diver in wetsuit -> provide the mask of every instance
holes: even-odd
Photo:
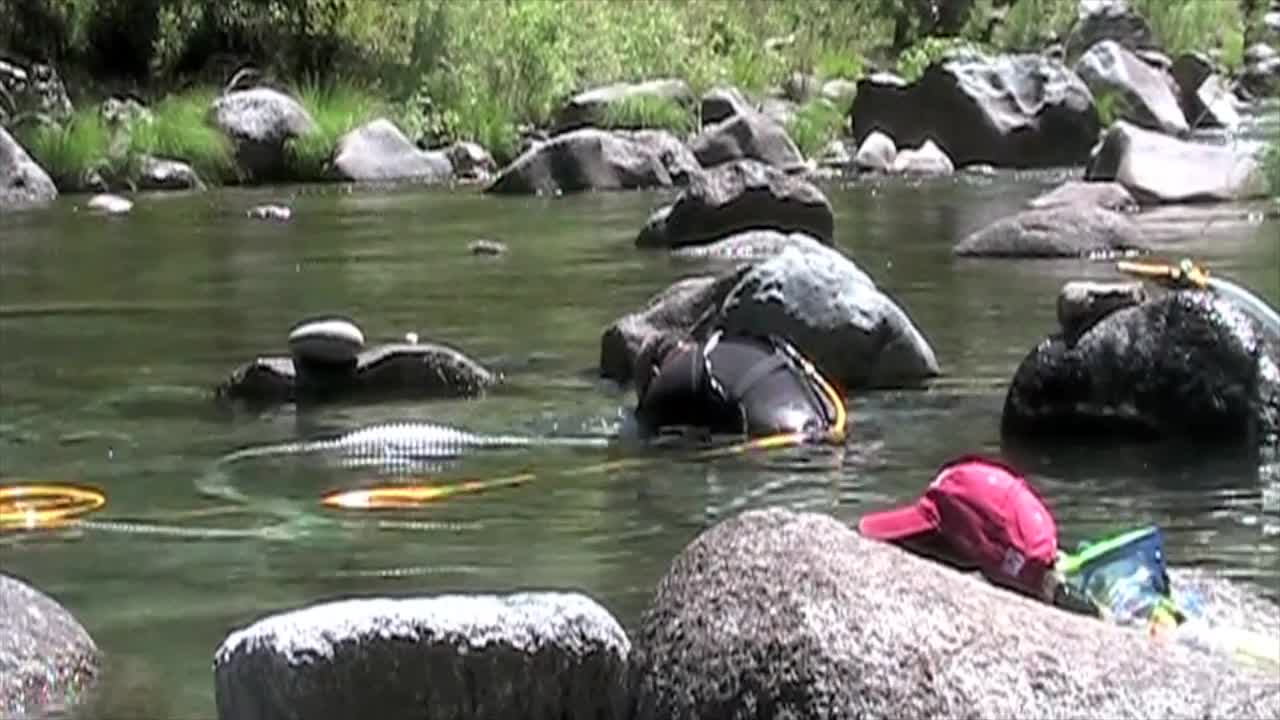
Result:
[[[811,441],[837,442],[843,439],[845,412],[842,398],[820,374],[784,340],[771,336],[727,335],[718,330],[703,342],[675,335],[661,335],[644,344],[637,362],[637,390],[639,400],[635,415],[642,432],[650,436],[693,429],[713,434],[745,435],[754,438],[784,434],[801,434]]]

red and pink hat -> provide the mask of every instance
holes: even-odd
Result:
[[[945,464],[922,498],[910,506],[866,515],[859,521],[859,531],[869,538],[888,541],[915,539],[941,540],[958,559],[976,565],[991,582],[1016,588],[1039,597],[1045,592],[1047,578],[1052,574],[1058,551],[1056,523],[1051,513],[1025,479],[1011,469],[991,459],[968,455]]]

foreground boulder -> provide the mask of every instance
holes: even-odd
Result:
[[[0,128],[0,212],[27,208],[47,203],[56,199],[58,192],[51,178],[28,154],[5,129]]]
[[[934,351],[906,313],[879,289],[869,277],[843,254],[810,238],[795,235],[779,253],[761,261],[727,269],[712,276],[684,279],[653,298],[641,312],[619,319],[605,331],[601,341],[601,372],[623,383],[631,378],[638,349],[651,335],[662,332],[684,332],[702,340],[717,326],[727,331],[774,334],[791,341],[829,379],[845,389],[902,386],[939,373]]]
[[[1176,291],[1107,314],[1082,332],[1077,327],[1049,336],[1028,354],[1016,371],[1005,400],[1001,429],[1007,438],[1033,441],[1062,439],[1073,435],[1146,440],[1177,440],[1246,447],[1264,442],[1280,431],[1280,357],[1252,318],[1234,304],[1207,291]]]
[[[52,599],[12,576],[0,574],[0,714],[7,718],[63,716],[87,699],[85,693],[93,688],[99,676],[100,654],[93,640],[71,614]]]
[[[1148,250],[1140,226],[1126,215],[1094,206],[1078,205],[1061,205],[1044,209],[1030,209],[996,221],[968,235],[953,247],[955,254],[962,256],[1024,258],[1081,257],[1107,257]]]
[[[359,182],[412,180],[424,183],[441,183],[449,181],[453,174],[453,163],[444,151],[422,151],[404,135],[396,125],[386,118],[379,118],[349,132],[338,140],[332,163],[333,171],[340,179]]]
[[[989,57],[975,56],[953,57],[930,65],[918,81],[905,85],[895,78],[873,75],[860,81],[851,110],[852,131],[858,144],[878,129],[893,139],[897,147],[919,147],[932,138],[957,166],[980,163],[1003,167],[1033,167],[1077,164],[1085,162],[1101,128],[1091,92],[1073,72],[1057,61],[1029,54]]]
[[[635,83],[618,83],[589,90],[572,97],[557,114],[555,125],[555,133],[567,132],[586,126],[601,126],[608,122],[609,126],[619,129],[644,129],[640,127],[626,127],[616,124],[609,116],[611,109],[625,103],[648,102],[668,102],[688,110],[691,117],[696,100],[688,84],[679,79],[658,79]]]
[[[658,152],[626,135],[592,128],[584,128],[559,135],[546,142],[534,145],[502,170],[486,191],[491,193],[552,195],[585,191],[639,189],[673,186],[673,180]]]
[[[1166,74],[1148,64],[1113,40],[1103,40],[1090,48],[1077,62],[1075,69],[1096,97],[1110,93],[1122,99],[1122,116],[1141,126],[1176,136],[1186,135],[1189,131],[1188,123]]]
[[[1280,687],[1266,673],[1254,673],[1214,656],[1151,642],[1141,634],[1070,614],[885,544],[865,539],[835,519],[823,515],[770,509],[745,512],[702,533],[673,561],[634,637],[632,681],[637,720],[751,717],[790,718],[1070,718],[1108,720],[1274,717],[1280,712]]]
[[[703,167],[712,167],[731,160],[746,159],[756,160],[787,172],[794,172],[806,166],[804,156],[789,136],[782,124],[763,113],[744,108],[721,121],[704,127],[701,132],[689,145],[693,153]]]
[[[255,181],[289,180],[286,167],[285,146],[289,140],[308,134],[316,129],[315,122],[299,102],[279,91],[265,87],[255,87],[249,89],[232,91],[220,96],[214,100],[211,110],[213,124],[235,142],[239,164]]]
[[[1028,201],[1028,207],[1035,209],[1044,209],[1063,206],[1078,206],[1095,207],[1118,212],[1129,212],[1138,210],[1137,202],[1126,188],[1119,183],[1107,181],[1087,181],[1069,180],[1051,190]]]
[[[593,600],[575,593],[523,593],[508,596],[458,595],[400,599],[359,599],[322,604],[266,618],[229,635],[215,654],[215,694],[218,717],[224,720],[335,720],[362,717],[397,720],[426,718],[485,719],[609,720],[622,717],[625,668],[631,645],[616,620]]]
[[[829,201],[817,187],[806,181],[754,160],[739,160],[725,163],[695,175],[673,203],[658,210],[649,219],[637,237],[636,245],[640,247],[677,247],[707,243],[743,231],[755,229],[770,229],[782,232],[802,232],[831,244],[834,232],[834,215]]]
[[[1233,200],[1267,196],[1268,186],[1258,161],[1246,151],[1236,149],[1231,146],[1181,140],[1119,120],[1107,132],[1086,169],[1085,180],[1120,182],[1143,203],[1173,203],[1212,200]]]

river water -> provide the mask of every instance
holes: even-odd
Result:
[[[601,329],[673,280],[704,267],[633,247],[633,237],[664,194],[647,192],[522,199],[486,197],[472,190],[357,190],[336,186],[140,196],[127,218],[101,218],[83,212],[84,197],[65,197],[50,209],[0,219],[0,479],[85,482],[106,489],[110,502],[94,519],[241,529],[273,523],[269,508],[299,520],[276,535],[202,538],[101,528],[0,537],[0,570],[26,578],[73,610],[109,656],[108,689],[121,699],[117,716],[213,717],[212,654],[226,633],[267,613],[343,596],[552,588],[580,589],[633,625],[670,560],[700,529],[743,508],[776,505],[822,511],[853,524],[861,512],[918,496],[946,458],[966,451],[1000,452],[999,422],[1006,384],[1020,360],[1055,324],[1056,291],[1068,278],[1116,278],[1105,262],[957,260],[949,250],[956,240],[1076,172],[1056,171],[914,181],[901,179],[825,184],[836,213],[837,243],[907,310],[933,345],[946,376],[924,389],[854,393],[851,438],[841,451],[793,451],[704,462],[667,459],[645,468],[563,478],[558,471],[603,459],[604,450],[497,452],[422,472],[438,478],[492,477],[532,468],[541,476],[529,485],[449,501],[382,526],[326,512],[315,501],[326,490],[357,485],[375,471],[336,467],[314,459],[245,462],[231,468],[232,483],[262,506],[262,512],[203,517],[180,514],[216,505],[198,494],[194,483],[221,455],[250,445],[324,435],[379,421],[420,418],[490,432],[606,434],[615,429],[635,397],[595,377]],[[1146,447],[1049,451],[1022,461],[1058,516],[1065,542],[1150,521],[1165,527],[1173,564],[1206,566],[1280,596],[1280,479],[1250,457],[1187,457]],[[507,384],[481,399],[329,407],[300,413],[289,407],[259,413],[217,407],[207,389],[255,354],[281,352],[289,325],[307,314],[334,311],[351,314],[374,342],[409,333],[451,343],[507,373]],[[1280,222],[1260,204],[1152,211],[1142,218],[1172,257],[1191,256],[1280,305]],[[276,200],[293,206],[292,223],[246,219],[247,207]],[[473,257],[465,245],[483,237],[508,244],[505,257]]]

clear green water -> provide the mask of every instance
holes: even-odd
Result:
[[[609,433],[635,398],[593,377],[602,327],[677,278],[701,267],[633,248],[633,236],[662,197],[655,193],[598,194],[554,199],[491,199],[470,191],[357,191],[333,187],[140,196],[131,216],[110,220],[77,211],[85,197],[64,198],[50,210],[0,219],[0,476],[90,483],[106,489],[111,503],[95,518],[134,518],[211,506],[193,486],[218,456],[248,445],[324,435],[387,419],[428,419],[482,431]],[[998,425],[1006,382],[1023,356],[1055,323],[1056,290],[1066,279],[1115,277],[1107,264],[959,260],[949,253],[954,241],[1063,179],[1061,173],[1001,174],[995,177],[826,186],[837,214],[838,243],[907,309],[932,343],[947,376],[927,390],[861,393],[852,398],[852,436],[843,452],[792,452],[703,463],[665,461],[648,468],[568,479],[554,472],[601,458],[599,451],[539,451],[470,458],[434,472],[446,478],[498,475],[532,467],[545,474],[531,485],[453,501],[403,518],[424,522],[417,528],[382,529],[362,521],[314,526],[283,539],[198,540],[95,530],[0,537],[0,570],[26,578],[71,608],[107,652],[121,716],[212,718],[212,654],[226,632],[271,612],[343,596],[548,588],[577,588],[599,599],[627,624],[635,623],[668,562],[700,529],[741,508],[778,504],[827,512],[853,523],[860,512],[917,496],[942,461],[962,451],[999,451]],[[1163,525],[1175,564],[1206,564],[1280,595],[1280,484],[1275,470],[1243,457],[1175,457],[1139,449],[1081,450],[1030,459],[1031,477],[1053,505],[1067,541],[1143,522]],[[280,351],[288,327],[303,315],[343,311],[358,319],[370,340],[394,339],[409,331],[451,343],[507,371],[508,385],[480,400],[335,407],[301,414],[288,407],[257,415],[218,410],[203,393],[254,354]],[[1175,257],[1191,254],[1275,304],[1280,303],[1280,220],[1249,220],[1241,207],[1160,211],[1147,220]],[[370,473],[300,460],[236,465],[234,482],[248,493],[333,521],[314,501],[324,490],[357,484]],[[287,200],[296,218],[283,225],[245,219],[248,206]],[[272,522],[266,515],[176,519],[191,526],[252,527]],[[481,237],[508,243],[504,258],[472,257],[465,244]]]

